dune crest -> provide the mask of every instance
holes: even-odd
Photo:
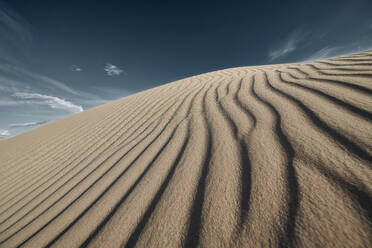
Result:
[[[194,76],[152,89],[91,109],[18,136],[0,141],[0,247],[273,247],[372,247],[372,170],[372,50],[320,61],[234,68]]]

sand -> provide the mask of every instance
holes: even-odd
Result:
[[[234,68],[194,76],[126,97],[55,122],[18,136],[0,141],[0,247],[255,247],[372,247],[372,169],[372,51],[312,62]]]

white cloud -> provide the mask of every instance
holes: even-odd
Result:
[[[11,95],[13,96],[20,99],[31,100],[31,103],[42,104],[47,105],[53,109],[59,109],[74,113],[78,113],[83,111],[83,107],[78,105],[76,105],[69,101],[53,96],[51,96],[35,93],[18,92]],[[38,101],[34,101],[32,100],[40,100]]]
[[[72,65],[71,68],[72,71],[78,72],[82,71],[82,68],[76,65]]]
[[[268,55],[269,56],[269,60],[272,61],[289,54],[296,50],[301,42],[303,41],[306,35],[305,33],[299,30],[297,30],[291,34],[281,46],[275,49],[270,51]]]
[[[29,127],[41,125],[46,123],[48,121],[38,121],[40,122],[36,122],[20,123],[10,124],[9,127],[12,128],[25,127]]]
[[[124,72],[125,71],[119,68],[115,65],[108,63],[107,63],[104,69],[106,72],[108,76],[118,76]]]
[[[10,132],[9,131],[4,129],[0,129],[0,137],[5,137],[10,136]]]

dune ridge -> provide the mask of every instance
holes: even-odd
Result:
[[[319,61],[298,63],[232,68],[190,77],[114,101],[55,122],[21,135],[0,141],[0,247],[329,247],[372,247],[372,121],[372,50]]]

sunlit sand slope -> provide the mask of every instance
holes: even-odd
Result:
[[[194,76],[139,93],[75,115],[13,138],[0,141],[0,247],[215,247],[372,247],[372,169],[372,51],[313,62],[234,68]]]

